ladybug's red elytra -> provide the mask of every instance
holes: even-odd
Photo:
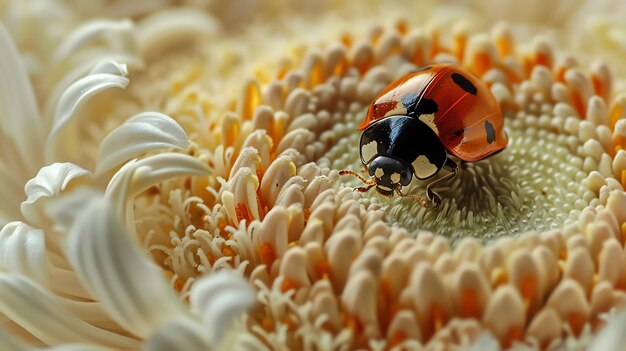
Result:
[[[504,128],[504,119],[498,104],[485,83],[460,66],[451,64],[433,64],[406,75],[391,84],[376,97],[359,129],[362,133],[359,148],[361,161],[371,178],[369,182],[353,171],[340,171],[340,175],[352,175],[360,179],[367,186],[354,189],[362,193],[373,187],[380,194],[387,197],[397,195],[417,198],[427,208],[425,201],[419,196],[412,194],[403,194],[401,190],[411,182],[413,176],[420,180],[431,179],[444,168],[449,172],[426,186],[427,198],[436,206],[440,205],[442,198],[431,189],[455,177],[458,172],[458,164],[451,156],[463,162],[476,162],[502,150],[509,144]]]

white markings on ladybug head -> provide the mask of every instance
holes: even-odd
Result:
[[[363,145],[361,149],[361,153],[362,159],[366,162],[364,163],[369,163],[378,153],[378,146],[376,140],[372,140],[372,141],[368,143]]]
[[[390,180],[394,183],[399,183],[401,178],[399,173],[393,173],[392,175],[391,173]]]
[[[380,167],[375,170],[375,177],[380,179],[381,178],[384,176],[384,170]]]
[[[380,189],[387,191],[392,191],[394,190],[390,188],[380,184],[377,184],[377,187]]]
[[[416,177],[420,179],[425,179],[430,177],[434,175],[437,171],[437,167],[429,161],[429,159],[424,155],[419,155],[416,159],[412,164]]]
[[[431,114],[422,114],[418,116],[418,119],[424,123],[430,128],[439,136],[439,132],[435,123],[434,122],[435,114],[433,113]]]

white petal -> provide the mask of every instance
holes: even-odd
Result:
[[[132,117],[123,124],[107,135],[100,144],[96,174],[101,174],[145,152],[166,148],[185,149],[189,147],[189,141],[185,132],[175,120],[163,114],[156,112],[145,112]]]
[[[124,62],[130,69],[142,69],[144,65],[143,59],[135,55],[120,53],[105,53],[90,59],[86,59],[82,62],[76,64],[72,66],[71,70],[64,74],[62,78],[54,85],[47,97],[44,112],[44,116],[49,116],[51,120],[56,108],[56,105],[65,90],[73,83],[90,72],[98,64],[102,62]]]
[[[144,19],[137,29],[137,41],[140,45],[140,51],[145,56],[153,55],[174,44],[178,45],[183,40],[187,40],[194,37],[201,36],[207,36],[215,34],[219,28],[218,22],[212,17],[205,13],[192,9],[178,8],[160,11]]]
[[[55,229],[60,232],[67,233],[70,229],[80,212],[93,198],[102,196],[102,193],[87,187],[80,187],[73,191],[69,194],[55,198],[45,204],[44,209],[45,215],[54,221]]]
[[[210,168],[195,158],[187,155],[174,153],[165,153],[154,155],[138,161],[132,161],[123,166],[112,178],[106,190],[106,195],[116,207],[119,216],[127,216],[126,208],[128,201],[132,200],[135,196],[154,185],[174,177],[186,175],[206,175],[210,173]],[[127,224],[130,223],[126,217]]]
[[[46,142],[45,157],[48,162],[52,162],[65,156],[65,154],[70,155],[80,149],[77,133],[61,133],[70,124],[75,116],[75,112],[94,95],[105,90],[116,87],[124,89],[128,85],[129,81],[126,77],[127,73],[126,66],[115,63],[108,63],[99,66],[89,75],[80,79],[71,85],[63,94],[60,98],[55,113],[51,131]],[[114,73],[110,73],[114,66],[118,70]],[[108,73],[101,73],[102,69]]]
[[[112,333],[95,327],[77,318],[61,305],[57,299],[34,284],[23,276],[0,273],[0,312],[21,326],[44,343],[51,345],[70,342],[76,342],[95,343],[111,347],[124,348],[136,347],[137,342],[127,337]]]
[[[154,333],[145,343],[144,348],[147,351],[167,351],[174,350],[197,351],[207,351],[211,350],[211,345],[208,341],[198,323],[187,318],[174,320],[167,323]]]
[[[465,351],[500,351],[500,345],[498,341],[493,337],[491,333],[485,332],[480,335],[474,344]]]
[[[0,266],[6,271],[13,273],[19,273],[28,277],[46,288],[49,284],[47,272],[47,267],[45,239],[43,230],[33,228],[21,222],[12,222],[4,226],[0,231]]]
[[[57,49],[53,56],[53,62],[57,63],[74,54],[80,47],[84,46],[92,41],[103,37],[111,42],[111,45],[119,46],[122,52],[134,52],[135,40],[133,33],[133,22],[127,19],[119,20],[112,20],[96,19],[83,24],[70,33],[63,42]]]
[[[15,338],[11,336],[9,332],[6,331],[2,328],[0,328],[0,350],[24,351],[32,349]]]
[[[117,62],[113,61],[100,61],[89,71],[89,75],[100,74],[105,74],[120,75],[125,77],[128,73],[127,66],[126,64],[121,64]]]
[[[626,343],[626,333],[623,332],[626,330],[626,313],[622,311],[615,316],[610,317],[606,324],[592,341],[588,349],[590,351],[616,351],[623,350]]]
[[[94,351],[116,351],[116,349],[89,344],[66,344],[47,348],[37,348],[36,351]]]
[[[190,302],[192,307],[197,313],[201,315],[208,329],[208,336],[215,345],[219,344],[222,338],[235,319],[245,312],[255,302],[255,293],[252,287],[240,276],[233,272],[222,271],[217,273],[205,276],[196,281],[192,287],[190,294]]]
[[[78,166],[71,163],[55,163],[41,168],[36,176],[27,182],[24,188],[27,199],[21,205],[21,213],[32,223],[40,223],[42,219],[43,211],[41,200],[59,195],[68,185],[71,181],[79,177],[90,174],[90,172]]]
[[[4,26],[0,22],[0,70],[0,129],[14,141],[23,162],[33,171],[42,164],[43,154],[43,143],[44,134],[35,96],[25,67],[11,38]]]
[[[185,314],[186,309],[165,280],[160,269],[155,265],[127,234],[112,209],[111,205],[103,198],[94,198],[78,215],[69,235],[67,254],[69,260],[80,278],[96,299],[100,301],[115,320],[130,332],[140,337],[147,337],[164,322]]]
[[[23,200],[24,193],[22,188],[24,180],[20,180],[12,169],[10,169],[0,162],[0,199],[2,199],[0,202],[0,229],[2,226],[2,222],[9,222],[16,219],[19,219],[21,215],[20,213],[18,204]]]

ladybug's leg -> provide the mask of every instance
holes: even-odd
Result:
[[[447,182],[453,179],[457,175],[459,167],[457,163],[451,159],[449,157],[443,167],[444,168],[451,172],[435,180],[427,185],[426,190],[427,198],[438,208],[441,204],[441,197],[437,193],[432,190],[432,188],[435,188],[443,183]]]
[[[428,208],[428,205],[424,199],[418,195],[414,194],[403,194],[401,191],[401,186],[398,186],[395,190],[398,195],[402,197],[411,197],[417,199],[424,208]]]
[[[371,184],[366,187],[357,187],[352,190],[358,192],[362,193],[366,192],[376,184]]]

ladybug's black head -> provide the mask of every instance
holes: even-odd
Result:
[[[396,190],[403,186],[408,185],[411,181],[413,173],[411,165],[398,159],[383,155],[377,155],[371,162],[368,167],[368,173],[376,179],[376,189],[381,195],[388,196],[392,196]]]

